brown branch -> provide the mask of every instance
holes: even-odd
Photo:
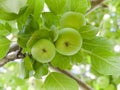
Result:
[[[5,64],[11,61],[13,61],[17,59],[23,58],[24,56],[21,52],[21,50],[17,43],[13,43],[15,44],[11,44],[10,48],[7,54],[4,58],[0,60],[0,67],[4,66]]]
[[[61,68],[54,68],[49,62],[50,67],[55,70],[64,74],[75,80],[79,85],[80,86],[83,88],[85,89],[83,90],[94,90],[90,87],[85,83],[81,80],[76,77],[68,71],[60,69]]]
[[[4,66],[9,60],[5,58],[3,59],[2,60],[1,62],[0,60],[0,67]]]
[[[15,42],[10,45],[10,49],[9,49],[8,53],[14,51],[19,50],[20,47],[19,46],[17,43],[18,42]]]
[[[98,8],[104,5],[102,4],[106,1],[104,0],[96,0],[98,1],[94,0],[91,0],[92,8],[87,11],[86,16]]]
[[[12,52],[7,55],[7,56],[0,60],[0,67],[4,66],[4,65],[10,61],[12,61],[16,59],[17,59],[17,55],[16,52]]]

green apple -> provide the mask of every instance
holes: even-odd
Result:
[[[60,30],[59,33],[58,39],[57,39],[55,43],[56,49],[60,54],[70,56],[68,55],[73,55],[77,53],[80,49],[82,45],[82,40],[81,36],[77,30],[72,28],[64,28]]]
[[[96,81],[99,87],[102,88],[106,88],[109,84],[109,78],[105,76],[101,76],[99,77],[98,77]]]
[[[115,85],[111,84],[110,84],[103,90],[116,90],[116,89]]]
[[[69,11],[71,12],[67,12],[64,14],[63,15],[60,20],[60,25],[63,27],[69,27],[73,28],[78,29],[82,26],[86,24],[85,18],[83,14],[76,12],[75,12]]]
[[[35,59],[39,62],[44,63],[50,62],[54,57],[55,56],[55,52],[56,52],[54,44],[50,41],[46,39],[39,39],[41,40],[37,41],[38,42],[34,44],[31,50],[31,53],[34,59]]]

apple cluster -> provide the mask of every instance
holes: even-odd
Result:
[[[46,63],[49,62],[55,57],[56,51],[62,55],[70,56],[75,54],[78,53],[82,45],[82,38],[78,30],[80,27],[86,24],[85,18],[83,14],[76,12],[75,12],[70,11],[65,13],[61,16],[60,20],[60,24],[61,28],[58,33],[58,37],[56,41],[54,43],[47,39],[41,39],[34,44],[31,50],[31,53],[33,57],[34,58],[38,61],[42,63]]]

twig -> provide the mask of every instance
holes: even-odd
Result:
[[[9,52],[7,53],[14,51],[19,50],[20,47],[19,46],[17,43],[18,42],[13,42],[10,46]]]
[[[4,66],[5,64],[11,61],[13,61],[17,59],[23,58],[24,56],[21,52],[21,50],[17,43],[15,44],[13,44],[11,45],[9,50],[7,54],[4,58],[0,60],[0,67]],[[19,57],[18,58],[18,56],[19,56]]]
[[[1,60],[0,61],[0,67],[4,66],[5,64],[16,59],[17,59],[17,55],[16,52],[11,52],[13,53],[10,53],[5,57]]]
[[[91,9],[87,11],[86,16],[98,8],[102,6],[102,4],[106,1],[104,0],[98,0],[93,6]]]
[[[94,90],[90,87],[85,83],[81,80],[79,79],[69,72],[65,70],[63,70],[59,68],[54,68],[49,62],[50,67],[55,70],[64,74],[75,80],[79,85],[80,86],[84,88],[84,90]]]

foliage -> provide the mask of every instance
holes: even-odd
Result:
[[[19,90],[27,90],[33,88],[32,90],[78,90],[79,87],[77,83],[74,79],[70,78],[62,73],[55,71],[50,68],[51,64],[54,68],[58,68],[62,70],[67,70],[72,71],[73,67],[76,66],[81,67],[81,65],[85,66],[90,64],[89,74],[93,74],[95,77],[93,80],[85,76],[87,71],[81,70],[82,74],[76,75],[76,77],[81,78],[89,85],[96,90],[101,90],[101,88],[95,79],[102,77],[107,77],[109,80],[108,85],[104,88],[102,90],[107,90],[106,88],[110,86],[115,90],[116,90],[116,86],[120,83],[120,41],[120,1],[118,0],[105,0],[100,7],[90,13],[88,13],[90,9],[95,5],[89,0],[13,0],[11,1],[15,3],[14,7],[10,7],[11,0],[4,0],[0,0],[0,61],[7,55],[10,48],[10,44],[16,41],[22,50],[22,54],[24,54],[24,58],[21,60],[13,61],[8,63],[1,68],[4,70],[0,70],[0,90],[5,88],[11,85],[12,89],[17,88],[22,88]],[[60,30],[64,28],[62,24],[68,25],[67,28],[74,28],[81,37],[80,50],[72,55],[66,55],[59,53],[56,47],[56,42],[60,36]],[[56,49],[54,57],[52,60],[48,60],[48,62],[43,63],[38,60],[32,56],[31,51],[32,47],[41,39],[46,39],[50,41],[54,45]],[[79,13],[77,17],[82,20],[80,21],[76,22],[73,17],[68,20],[70,24],[66,21],[63,20],[63,15],[68,12]],[[34,77],[33,84],[29,81],[29,80]],[[114,48],[118,45],[117,52],[114,51]],[[71,26],[71,22],[73,26],[78,23],[78,27]],[[65,22],[61,24],[61,19]],[[40,79],[45,76],[45,80]],[[82,27],[79,23],[83,22]],[[71,36],[67,35],[71,38],[75,38]],[[77,43],[73,40],[74,44]],[[82,17],[82,19],[78,17],[78,16]],[[7,86],[5,87],[4,82]],[[65,16],[65,18],[69,16]],[[45,56],[43,53],[43,57]],[[74,73],[74,71],[70,73]]]

